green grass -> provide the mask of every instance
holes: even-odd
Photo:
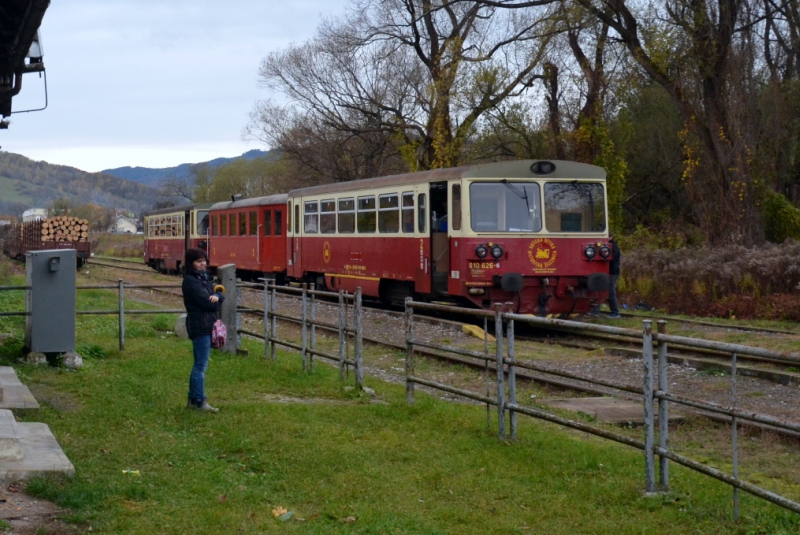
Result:
[[[262,360],[263,346],[248,340],[249,358],[213,353],[205,385],[211,401],[223,409],[215,415],[185,409],[191,354],[190,343],[162,330],[169,322],[158,316],[131,316],[125,353],[117,349],[116,317],[83,316],[78,319],[78,347],[87,348],[84,368],[76,371],[18,364],[20,331],[0,348],[2,364],[14,364],[21,379],[32,388],[43,408],[21,414],[23,420],[47,423],[77,470],[74,477],[37,478],[30,483],[28,491],[72,510],[67,520],[95,532],[120,534],[181,533],[352,533],[373,534],[638,533],[796,533],[797,517],[743,494],[741,524],[731,522],[731,488],[678,467],[672,467],[672,494],[655,497],[643,497],[643,458],[637,451],[521,417],[520,439],[513,443],[501,441],[485,425],[485,407],[442,402],[419,392],[414,407],[406,406],[404,387],[366,379],[384,403],[376,403],[342,387],[336,370],[320,364],[314,374],[302,373],[298,355],[279,351],[277,362]],[[117,299],[113,292],[79,292],[79,308],[113,308]],[[283,523],[270,511],[279,505],[294,513]],[[14,329],[10,318],[2,318],[2,332]],[[8,311],[12,300],[2,299],[0,308]],[[276,403],[277,395],[294,402]],[[138,470],[140,475],[124,474],[123,470]]]

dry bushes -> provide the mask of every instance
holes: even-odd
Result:
[[[797,288],[800,283],[800,243],[789,240],[781,245],[770,244],[755,249],[738,246],[672,250],[637,250],[624,252],[620,291],[634,306],[639,300],[675,312],[704,315],[771,318],[776,319],[800,319],[800,293]]]
[[[118,257],[130,257],[143,258],[144,242],[144,235],[121,234],[101,233],[93,233],[91,243],[92,252],[99,255]]]

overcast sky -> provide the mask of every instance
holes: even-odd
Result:
[[[270,97],[269,91],[258,85],[257,72],[261,59],[269,52],[310,38],[323,17],[345,15],[345,0],[226,0],[52,0],[40,29],[47,75],[48,108],[41,112],[12,114],[9,130],[0,130],[1,150],[90,171],[126,166],[165,167],[239,155],[247,150],[269,148],[257,142],[241,140],[241,131],[256,100]],[[13,100],[13,111],[44,106],[44,84],[37,74],[26,74],[21,93]]]

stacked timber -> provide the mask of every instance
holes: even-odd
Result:
[[[89,222],[85,219],[67,216],[57,216],[46,219],[41,222],[41,241],[45,242],[49,241],[66,242],[86,242],[88,239]]]

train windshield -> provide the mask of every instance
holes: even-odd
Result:
[[[201,236],[205,236],[208,234],[209,224],[209,216],[208,211],[196,211],[196,217],[197,225],[196,234]]]
[[[606,228],[606,219],[604,189],[602,184],[575,181],[569,182],[551,182],[544,185],[545,224],[549,232],[603,232]]]
[[[470,186],[470,221],[472,230],[476,232],[539,232],[542,227],[540,189],[539,184],[532,182],[512,182],[505,180],[498,182],[473,182]]]

